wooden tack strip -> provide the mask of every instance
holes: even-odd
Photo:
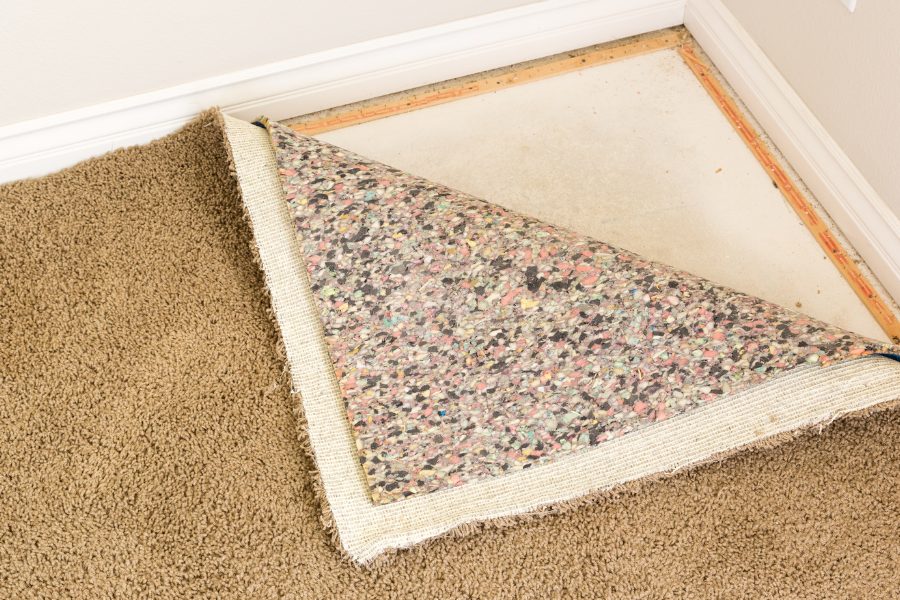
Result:
[[[313,135],[394,115],[401,114],[463,98],[470,97],[582,69],[664,49],[676,47],[683,42],[681,35],[671,34],[595,52],[542,65],[530,67],[512,73],[389,102],[379,105],[294,125],[290,128],[306,135]]]
[[[741,138],[764,168],[787,201],[794,209],[819,244],[893,343],[900,343],[900,323],[896,317],[849,256],[803,195],[796,187],[719,82],[711,73],[708,66],[699,59],[689,44],[679,48],[679,53],[727,118]]]

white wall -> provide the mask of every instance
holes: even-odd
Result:
[[[723,0],[828,131],[893,210],[900,215],[900,68],[900,45],[897,34],[900,23],[900,0],[858,0],[855,12],[851,14],[839,0]]]
[[[297,56],[525,4],[533,0],[393,0],[377,2],[361,0],[287,2],[283,0],[153,0],[142,2],[116,0],[4,0],[0,5],[0,126],[257,66]]]

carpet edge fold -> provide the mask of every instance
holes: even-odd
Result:
[[[298,438],[317,466],[312,482],[321,506],[321,521],[343,554],[358,566],[381,561],[391,552],[448,536],[467,535],[486,526],[508,526],[538,515],[569,510],[636,488],[645,483],[748,450],[770,448],[846,416],[862,416],[900,406],[900,363],[878,356],[856,358],[825,367],[802,367],[760,386],[734,394],[721,401],[544,466],[380,506],[372,504],[322,328],[303,259],[293,231],[269,134],[266,129],[217,113],[232,171],[242,193],[244,214],[252,233],[251,250],[265,277],[266,292],[272,304],[270,314],[279,335],[278,354],[288,362],[294,393],[301,397],[295,405]]]

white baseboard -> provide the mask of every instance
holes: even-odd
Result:
[[[891,294],[900,300],[900,220],[835,142],[751,37],[719,0],[545,0],[523,6],[338,48],[106,103],[0,127],[0,183],[43,175],[120,147],[148,142],[176,130],[203,110],[218,105],[229,115],[247,119],[262,115],[281,119],[594,44],[685,23],[780,149]]]
[[[685,13],[685,24],[698,43],[710,57],[777,146],[891,295],[900,301],[900,220],[830,135],[749,34],[720,0],[688,0]]]
[[[232,116],[249,119],[262,115],[282,119],[377,96],[683,23],[685,0],[546,0],[522,6],[338,48],[114,101],[0,127],[0,183],[28,177],[41,176],[119,147],[148,142],[176,130],[203,110],[216,105]]]

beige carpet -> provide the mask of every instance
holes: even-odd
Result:
[[[0,186],[0,598],[202,598],[434,598],[895,597],[900,585],[900,412],[888,411],[867,418],[841,420],[825,430],[771,450],[750,452],[657,482],[614,499],[506,528],[492,528],[393,555],[370,570],[348,566],[321,524],[309,472],[313,468],[296,439],[297,428],[259,271],[252,260],[235,184],[229,176],[219,131],[208,118],[150,146],[122,150],[50,177]]]

